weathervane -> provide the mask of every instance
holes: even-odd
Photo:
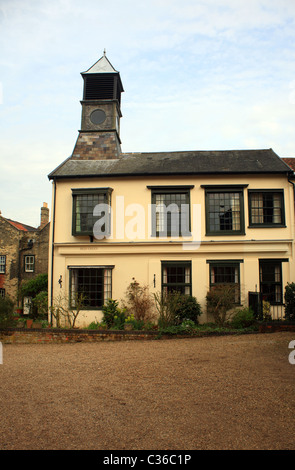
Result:
[[[104,56],[106,56],[106,51],[105,47],[103,52]]]

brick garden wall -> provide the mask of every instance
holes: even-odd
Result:
[[[4,344],[25,344],[68,343],[85,342],[92,343],[106,341],[153,340],[160,336],[158,331],[144,331],[94,330],[84,330],[76,329],[72,330],[48,328],[49,329],[27,328],[12,328],[0,330],[0,342]],[[275,324],[261,324],[258,331],[254,331],[253,334],[266,333],[272,333],[282,331],[295,331],[295,323],[286,324],[282,323]],[[197,337],[190,335],[170,335],[166,334],[161,336],[162,339],[192,337]],[[231,333],[224,333],[217,333],[211,332],[210,335],[227,335]],[[207,336],[207,333],[201,333],[196,336]],[[237,334],[235,331],[231,334]]]
[[[119,331],[85,330],[63,330],[50,328],[48,329],[36,329],[10,328],[12,329],[0,330],[0,341],[4,344],[34,344],[57,343],[95,342],[108,341],[137,340],[148,340],[155,339],[157,332],[147,331],[143,332],[129,331]]]

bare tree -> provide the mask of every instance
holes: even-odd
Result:
[[[69,326],[71,328],[75,328],[76,321],[84,305],[86,297],[82,294],[74,293],[70,301],[69,296],[61,294],[54,299],[54,303],[50,308],[50,312],[55,320],[56,326],[59,328],[65,325]]]

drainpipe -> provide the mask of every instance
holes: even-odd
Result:
[[[51,271],[50,276],[51,282],[50,303],[50,307],[52,306],[53,302],[53,275],[54,255],[54,251],[55,231],[55,221],[56,201],[56,178],[54,178],[53,183],[54,184],[53,189],[54,193],[53,194],[53,204],[52,225],[52,237],[51,258]],[[50,310],[50,323],[52,326],[52,313]]]
[[[294,243],[294,227],[295,221],[294,223],[295,209],[295,185],[294,181],[289,179],[289,177],[288,176],[288,181],[293,187],[293,206],[292,204],[293,210],[293,216],[292,233],[292,237],[293,241],[292,246],[292,257],[293,259]]]

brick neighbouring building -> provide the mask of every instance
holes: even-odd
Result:
[[[23,281],[31,279],[40,274],[44,274],[48,272],[48,262],[49,230],[50,226],[49,219],[49,210],[46,203],[43,203],[43,207],[41,207],[41,218],[39,227],[35,228],[4,217],[0,214],[0,295],[4,296],[8,296],[15,301],[17,307],[22,308],[21,301],[18,295],[19,289]]]
[[[282,159],[285,163],[289,165],[292,170],[295,171],[295,157],[283,157]]]

